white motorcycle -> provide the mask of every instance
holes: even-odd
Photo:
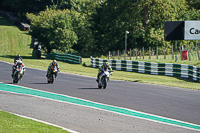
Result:
[[[13,78],[13,83],[18,83],[18,81],[22,79],[23,76],[26,69],[25,70],[25,66],[23,66],[21,62],[16,66],[15,71],[12,78]]]
[[[106,89],[110,76],[110,74],[111,76],[113,71],[111,71],[108,69],[105,71],[104,69],[103,72],[99,77],[98,88],[102,88],[103,86],[103,89]]]

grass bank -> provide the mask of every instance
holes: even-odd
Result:
[[[39,122],[29,119],[20,117],[13,114],[8,113],[3,111],[0,111],[0,132],[5,133],[22,133],[20,132],[27,133],[38,133],[42,132],[47,133],[69,133],[69,132],[60,128],[52,126]]]
[[[27,32],[21,31],[15,26],[13,26],[9,23],[2,17],[0,15],[0,54],[1,56],[4,55],[16,56],[18,54],[29,56],[33,55],[32,54],[32,49],[30,48],[31,40],[31,36],[27,34],[29,33]]]

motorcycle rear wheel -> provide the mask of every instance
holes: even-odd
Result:
[[[51,81],[51,77],[49,77],[52,75],[47,76],[47,81],[50,85]]]
[[[18,78],[18,74],[17,72],[14,76],[13,80],[14,81],[12,82],[17,84],[19,79]]]
[[[55,75],[53,74],[51,74],[51,84],[53,84],[55,77]]]

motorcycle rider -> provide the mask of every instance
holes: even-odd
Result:
[[[22,65],[22,67],[25,67],[23,62],[21,61],[23,60],[15,60],[15,63],[12,68],[12,75],[11,75],[13,78],[13,75],[17,67],[18,66]]]
[[[103,63],[103,65],[99,68],[96,81],[97,81],[98,84],[99,80],[99,76],[103,73],[103,69],[104,71],[108,69],[111,71],[112,71],[111,65],[110,67],[108,62],[105,63]]]
[[[22,58],[19,54],[15,57],[14,62],[15,64],[17,60],[21,60],[22,62]]]
[[[51,71],[51,68],[54,66],[56,66],[59,72],[59,68],[60,69],[58,64],[56,60],[52,60],[54,61],[49,64],[47,72],[46,77],[48,77]],[[54,76],[57,77],[57,75]]]
[[[11,74],[12,78],[15,71],[16,67],[19,63],[16,62],[21,61],[20,64],[22,62],[22,58],[19,54],[15,57],[14,61],[14,65],[12,67],[12,76]],[[24,64],[23,63],[23,65],[24,65]]]

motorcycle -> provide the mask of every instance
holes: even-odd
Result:
[[[19,80],[22,80],[22,78],[26,69],[24,68],[26,67],[21,64],[23,63],[19,63],[16,67],[15,71],[12,78],[13,78],[13,83],[18,83]]]
[[[110,71],[108,68],[107,70],[103,70],[103,72],[99,77],[98,88],[100,88],[100,90],[103,86],[103,89],[106,89],[110,76],[110,74],[111,76],[113,71]]]
[[[47,78],[48,83],[54,84],[53,83],[57,76],[58,71],[59,71],[57,67],[56,66],[52,66],[54,67],[51,67],[51,69],[50,73]]]

